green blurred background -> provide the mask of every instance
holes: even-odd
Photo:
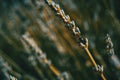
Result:
[[[57,78],[52,72],[49,68],[49,67],[39,63],[35,58],[36,65],[32,65],[31,62],[32,63],[29,59],[30,55],[34,57],[34,50],[30,48],[31,49],[27,52],[25,48],[25,46],[21,41],[22,36],[26,31],[30,33],[33,38],[37,43],[40,48],[47,54],[47,58],[51,60],[53,65],[61,72],[65,72],[64,71],[69,73],[72,80],[101,80],[100,78],[94,70],[89,58],[84,50],[85,49],[80,48],[76,42],[75,43],[74,38],[70,33],[64,26],[65,26],[63,22],[60,18],[58,18],[55,12],[46,4],[44,0],[0,0],[0,80],[9,80],[7,75],[6,77],[6,73],[7,74],[15,76],[18,80],[57,80]],[[119,47],[120,43],[120,1],[118,0],[53,0],[57,3],[63,8],[66,13],[70,15],[72,19],[76,22],[76,24],[80,29],[82,34],[86,35],[89,40],[89,48],[91,52],[97,63],[104,66],[104,73],[107,79],[108,80],[120,80],[120,51]],[[115,53],[114,58],[112,58],[108,55],[106,51],[105,38],[106,34],[110,34],[114,47]]]

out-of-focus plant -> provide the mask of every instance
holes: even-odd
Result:
[[[57,76],[59,80],[70,80],[69,76],[67,72],[64,72],[62,73],[53,66],[53,64],[51,64],[51,60],[48,60],[46,54],[47,53],[44,53],[41,49],[36,43],[32,37],[29,36],[31,36],[29,32],[26,32],[23,36],[23,40],[25,40],[32,48],[35,52],[35,56],[40,63],[48,66],[53,73]],[[35,65],[35,61],[32,60],[33,65]],[[34,58],[29,58],[32,59]]]

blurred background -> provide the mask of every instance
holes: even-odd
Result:
[[[40,48],[46,53],[48,59],[51,60],[52,64],[61,72],[68,72],[69,74],[70,79],[68,80],[101,80],[101,79],[98,75],[93,69],[93,65],[91,63],[89,58],[83,48],[80,48],[76,42],[74,41],[74,37],[70,33],[65,27],[65,25],[63,22],[50,7],[46,4],[44,0],[0,0],[0,80],[9,80],[9,75],[13,76],[19,80],[57,80],[57,78],[49,68],[49,67],[43,64],[38,62],[38,61],[34,55],[35,51],[31,48],[27,48],[29,47],[28,45],[24,44],[24,41],[21,41],[22,35],[23,35],[27,32],[29,32],[32,37]],[[104,66],[104,73],[107,79],[108,80],[120,80],[120,51],[119,47],[120,43],[120,1],[118,0],[54,0],[56,3],[60,4],[61,8],[63,8],[66,13],[70,15],[72,19],[76,22],[76,24],[80,29],[82,34],[86,35],[89,41],[89,48],[94,58],[97,63]],[[110,36],[114,46],[114,54],[113,56],[109,56],[106,50],[105,38],[106,34],[110,34]],[[34,62],[35,64],[32,63]]]

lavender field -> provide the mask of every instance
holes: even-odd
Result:
[[[120,7],[120,0],[0,0],[0,80],[120,80]]]

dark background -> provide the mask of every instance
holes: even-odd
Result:
[[[77,43],[74,40],[74,38],[72,34],[65,28],[65,24],[63,22],[56,14],[44,1],[45,0],[38,0],[40,4],[39,7],[36,3],[37,0],[0,0],[0,55],[8,65],[7,66],[12,68],[12,70],[8,70],[7,74],[15,76],[18,80],[57,80],[57,78],[48,67],[41,63],[40,63],[35,59],[37,65],[33,66],[31,61],[29,61],[29,56],[34,56],[34,50],[30,48],[29,52],[27,52],[22,43],[21,40],[22,35],[26,32],[29,32],[40,48],[47,54],[47,58],[51,60],[53,65],[61,72],[68,72],[70,77],[72,78],[69,79],[78,80],[101,80],[101,79],[93,69],[93,67],[86,53],[83,48],[79,47]],[[76,24],[80,29],[82,34],[86,36],[89,40],[89,48],[94,58],[97,63],[104,66],[104,73],[107,79],[108,80],[120,80],[120,51],[119,47],[120,43],[120,2],[119,0],[59,0],[55,0],[55,2],[59,3],[62,9],[63,8],[65,12],[65,13],[70,15],[72,20],[73,19],[76,23]],[[107,53],[106,50],[105,38],[106,34],[110,34],[112,42],[113,42],[114,46],[115,55],[114,59],[116,59],[115,63]],[[2,67],[2,62],[0,62],[0,80],[7,80],[6,76],[5,76],[3,71],[4,67],[6,70],[6,66]]]

